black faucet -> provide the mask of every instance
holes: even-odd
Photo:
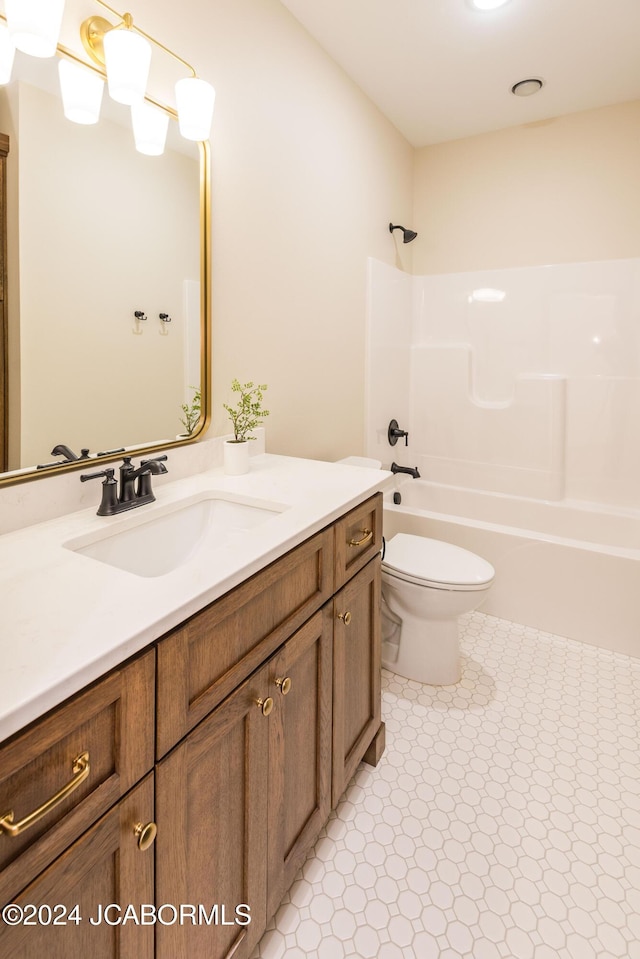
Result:
[[[58,444],[53,449],[50,455],[55,456],[63,455],[65,459],[61,461],[57,461],[48,464],[38,465],[36,469],[45,469],[78,461],[91,458],[89,448],[82,448],[80,455],[75,454],[69,447],[63,444]]]
[[[99,472],[88,474],[82,474],[80,478],[81,482],[96,478],[104,477],[102,499],[96,514],[103,516],[113,515],[154,501],[155,497],[151,487],[151,476],[169,472],[162,462],[167,460],[167,456],[163,455],[154,459],[142,460],[139,467],[135,469],[131,462],[131,457],[125,457],[120,470],[120,492],[118,496],[118,484],[115,478],[115,468],[108,468]],[[136,478],[138,482],[136,487]]]
[[[400,466],[394,462],[391,465],[390,469],[392,473],[404,473],[409,475],[416,479],[421,477],[417,467],[416,468],[406,467]]]
[[[65,456],[65,461],[71,462],[89,458],[89,448],[82,448],[80,455],[75,454],[69,447],[63,444],[57,444],[52,450],[50,455],[55,456],[61,455]]]

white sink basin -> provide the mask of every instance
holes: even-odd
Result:
[[[205,542],[209,547],[222,548],[233,540],[285,510],[286,505],[259,501],[237,500],[213,492],[198,494],[178,503],[156,508],[151,515],[144,515],[145,507],[121,520],[115,519],[113,528],[78,537],[63,544],[65,548],[93,559],[143,577],[154,577],[163,575],[186,563]]]

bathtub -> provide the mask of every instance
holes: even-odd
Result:
[[[496,579],[481,612],[640,658],[640,511],[605,510],[583,503],[541,501],[448,486],[408,477],[397,477],[395,492],[400,494],[401,504],[393,504],[394,489],[384,496],[384,534],[387,539],[399,532],[420,534],[459,545],[487,559],[496,569]]]

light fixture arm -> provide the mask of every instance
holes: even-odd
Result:
[[[84,21],[81,28],[82,41],[85,48],[94,61],[104,65],[104,55],[102,47],[102,41],[105,33],[112,29],[120,29],[121,25],[127,29],[131,29],[175,59],[189,71],[194,78],[198,75],[192,65],[158,40],[141,29],[135,24],[130,13],[120,13],[103,0],[95,1],[120,20],[121,24],[116,27],[101,17],[92,17]]]

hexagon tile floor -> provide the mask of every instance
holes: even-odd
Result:
[[[376,770],[362,764],[254,954],[261,959],[609,959],[640,959],[640,778],[638,717],[640,713],[640,661],[474,612],[463,619],[463,678],[457,686],[429,687],[383,672],[383,718],[387,725],[387,748]]]

